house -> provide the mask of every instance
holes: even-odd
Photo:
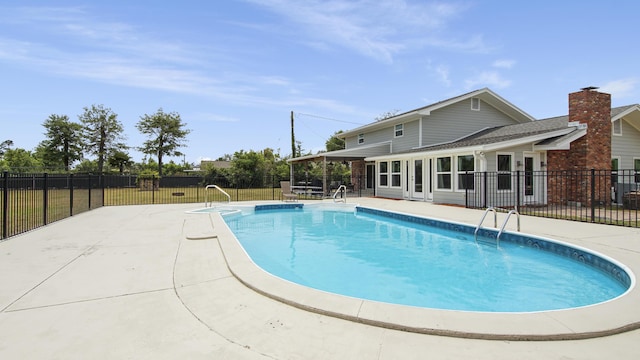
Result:
[[[474,91],[347,131],[339,134],[345,141],[345,149],[292,159],[291,163],[306,161],[321,161],[325,164],[332,161],[349,161],[352,167],[352,181],[356,188],[375,190],[375,195],[390,198],[464,205],[469,192],[488,191],[506,193],[517,191],[525,203],[544,203],[567,200],[556,198],[553,181],[546,178],[544,182],[532,181],[532,174],[571,170],[607,170],[632,169],[640,171],[640,104],[611,108],[611,96],[589,87],[569,95],[569,115],[537,120],[487,88]],[[619,179],[609,177],[609,181],[598,196],[598,201],[610,201],[611,188],[628,191],[635,179],[618,183]],[[498,179],[494,185],[479,184],[474,175],[479,173],[495,173]],[[521,178],[513,178],[511,174],[521,171]],[[520,181],[525,185],[516,189],[515,184]]]

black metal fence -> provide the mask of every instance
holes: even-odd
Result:
[[[0,184],[0,239],[6,238],[91,209],[102,206],[104,202],[103,192],[99,177],[87,175],[27,174],[10,174],[4,171]]]
[[[478,172],[466,174],[467,180],[465,205],[469,208],[484,209],[490,207],[507,210],[516,209],[520,214],[606,224],[635,227],[640,227],[639,201],[640,195],[640,172],[633,170],[620,170],[616,171],[604,170],[564,170],[555,171]]]
[[[258,181],[243,181],[243,179],[218,179],[215,184],[225,192],[205,188],[207,181],[203,176],[185,176],[141,177],[134,175],[101,175],[49,174],[43,173],[35,174],[19,174],[3,172],[0,179],[0,239],[7,238],[100,206],[154,204],[196,203],[225,202],[228,194],[231,201],[283,200],[280,181],[290,179],[281,179],[276,176],[266,176]],[[328,196],[341,184],[349,185],[340,196],[364,196],[363,191],[354,189],[349,179],[335,180],[326,180],[326,189],[322,188],[323,181],[316,179],[301,180],[294,183],[295,191],[300,199],[321,199]],[[320,191],[312,184],[320,184]]]
[[[230,201],[271,200],[283,200],[280,180],[289,181],[275,176],[266,176],[257,184],[236,179],[215,182],[226,194],[217,190],[205,189],[208,180],[200,176],[168,176],[160,178],[139,178],[134,175],[24,174],[16,174],[5,172],[0,176],[0,239],[4,239],[101,206],[120,205],[225,202],[228,194]],[[640,227],[640,172],[632,170],[606,171],[593,170],[589,171],[548,171],[484,172],[461,174],[459,180],[466,189],[465,205],[470,208],[484,209],[491,206],[500,209],[517,209],[520,214],[633,227]],[[300,199],[322,199],[333,195],[340,188],[339,196],[374,196],[373,189],[366,189],[364,179],[345,177],[318,178],[296,177],[292,189]]]

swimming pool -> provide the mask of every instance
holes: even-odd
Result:
[[[563,309],[584,306],[609,300],[621,295],[629,288],[632,280],[622,264],[589,251],[550,240],[504,232],[499,248],[495,242],[495,231],[485,230],[480,233],[488,237],[476,242],[473,236],[474,228],[463,225],[362,207],[322,206],[304,206],[300,204],[275,204],[254,208],[246,208],[234,215],[225,215],[225,221],[256,264],[278,277],[312,288],[353,297],[389,303],[439,309],[491,312],[527,312]],[[345,235],[341,240],[335,235]]]

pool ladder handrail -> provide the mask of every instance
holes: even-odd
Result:
[[[497,210],[493,207],[488,207],[485,211],[481,219],[474,232],[474,238],[477,243],[477,235],[478,231],[482,228],[482,225],[486,217],[489,212],[493,212],[494,216],[494,228],[497,227]]]
[[[509,219],[512,214],[516,214],[517,216],[517,231],[520,232],[520,215],[518,211],[514,209],[509,211],[500,229],[496,238],[497,241],[499,241],[500,236],[503,232],[507,224]]]
[[[207,185],[205,188],[205,207],[208,207],[209,202],[208,199],[208,189],[213,188],[218,190],[224,194],[227,198],[227,203],[230,203],[231,199],[230,195],[217,185],[213,184],[214,185]],[[213,202],[212,200],[211,205]]]
[[[499,246],[499,240],[501,235],[504,231],[509,219],[512,214],[516,214],[517,218],[517,231],[520,232],[520,215],[518,211],[514,209],[509,211],[504,221],[501,226],[499,231],[496,237],[496,242]],[[497,228],[497,209],[493,207],[488,207],[485,211],[478,225],[475,230],[474,234],[474,238],[477,243],[477,234],[481,227],[487,214],[490,212],[494,212],[494,227]]]
[[[345,185],[340,185],[336,190],[332,197],[333,197],[333,201],[334,203],[340,201],[346,203],[346,193],[347,189]],[[338,193],[342,192],[340,191],[343,190],[345,195],[345,197],[338,199],[337,198]]]

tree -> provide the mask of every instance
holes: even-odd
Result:
[[[74,171],[77,173],[84,173],[89,174],[99,172],[98,169],[98,165],[96,160],[83,159],[85,160],[82,161],[75,167]]]
[[[41,164],[36,158],[32,156],[31,152],[20,148],[15,149],[9,149],[5,152],[3,157],[3,161],[6,167],[12,171],[16,172],[29,170],[33,171],[34,169],[41,168]]]
[[[43,124],[46,130],[45,134],[46,139],[40,143],[41,150],[39,149],[45,167],[51,167],[56,168],[63,166],[66,172],[70,170],[70,165],[74,162],[82,159],[83,142],[82,141],[82,125],[70,121],[68,116],[52,114],[48,118]]]
[[[108,164],[113,167],[118,168],[120,176],[124,173],[125,167],[129,167],[133,165],[133,162],[129,154],[125,152],[120,150],[115,150],[117,151],[112,152],[108,159]]]
[[[247,152],[241,150],[234,153],[233,159],[231,162],[231,171],[237,182],[242,179],[247,182],[234,184],[237,186],[245,188],[252,187],[262,187],[264,182],[265,160],[263,153],[251,150]]]
[[[331,151],[341,150],[345,149],[345,143],[344,139],[341,139],[336,136],[343,132],[344,131],[340,130],[336,132],[326,141],[325,146],[326,144],[326,149],[328,152]]]
[[[10,149],[11,146],[13,146],[13,141],[11,140],[6,140],[0,143],[0,158],[2,158],[6,151]]]
[[[124,143],[120,142],[125,139],[123,127],[121,123],[117,120],[117,115],[112,110],[101,105],[93,105],[89,108],[85,106],[84,113],[78,117],[84,126],[84,133],[85,147],[88,152],[97,156],[98,170],[99,174],[103,172],[104,164],[109,155],[116,151],[128,148]]]
[[[137,124],[136,126],[138,130],[149,138],[139,149],[143,153],[156,156],[158,161],[158,174],[162,177],[162,161],[164,155],[171,156],[179,156],[183,155],[178,149],[185,145],[185,138],[191,131],[184,128],[186,124],[182,122],[179,114],[175,112],[166,113],[160,108],[155,114],[151,115],[145,114]]]
[[[395,110],[388,111],[383,113],[374,119],[376,121],[382,121],[397,115],[401,111],[397,109],[393,109]]]

